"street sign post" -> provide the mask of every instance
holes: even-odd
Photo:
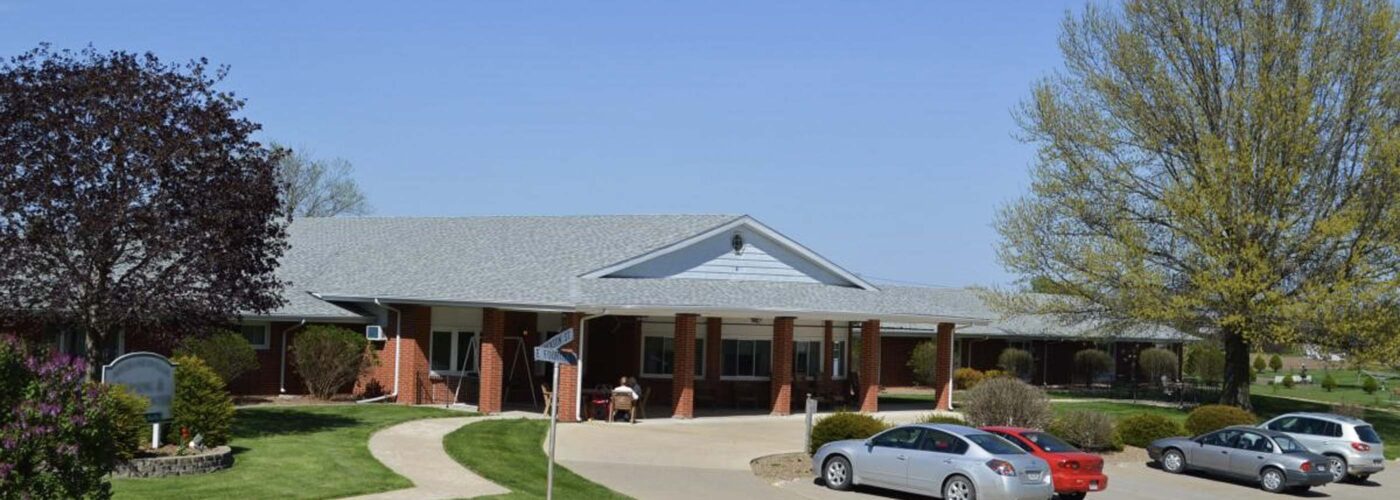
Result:
[[[546,500],[552,500],[554,472],[556,433],[559,408],[558,404],[560,368],[561,364],[573,365],[577,363],[577,357],[574,353],[559,350],[565,345],[572,341],[574,337],[573,329],[566,329],[535,348],[534,352],[536,361],[546,361],[554,364],[553,377],[553,384],[551,392],[551,419],[549,431],[549,437]]]

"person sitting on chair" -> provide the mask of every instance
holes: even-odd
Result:
[[[615,394],[622,393],[629,395],[634,402],[640,398],[640,394],[629,382],[629,377],[624,377],[621,378],[617,387],[613,388],[611,392]]]
[[[632,389],[635,395],[634,400],[639,399],[643,393],[643,391],[638,382],[637,378],[629,376],[625,378],[626,382],[625,384]]]

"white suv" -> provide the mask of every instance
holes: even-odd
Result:
[[[1349,479],[1364,481],[1371,475],[1383,470],[1385,462],[1382,441],[1372,426],[1363,420],[1334,414],[1318,413],[1288,413],[1274,418],[1264,423],[1261,427],[1286,433],[1315,453],[1327,456],[1331,461],[1329,469],[1333,473],[1334,481]]]

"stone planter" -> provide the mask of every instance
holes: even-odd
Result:
[[[117,464],[113,472],[113,477],[159,477],[208,473],[229,468],[234,463],[232,449],[227,446],[218,446],[198,455],[178,456],[170,456],[139,458]]]

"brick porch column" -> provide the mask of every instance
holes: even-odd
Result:
[[[578,394],[581,365],[585,362],[583,356],[579,356],[576,365],[559,364],[559,387],[555,388],[558,392],[558,418],[560,422],[579,422]],[[562,346],[561,350],[580,354],[580,347],[582,339],[581,321],[584,315],[582,312],[563,313],[563,326],[567,329],[573,329],[575,333],[574,340]]]
[[[503,310],[492,308],[485,308],[482,312],[482,333],[479,345],[480,349],[479,388],[478,410],[484,414],[497,414],[501,412],[504,375],[504,340],[505,314]]]
[[[771,367],[771,393],[772,415],[789,415],[791,411],[791,406],[793,367],[793,338],[795,317],[778,317],[774,319],[773,328]]]
[[[706,356],[705,379],[711,394],[717,396],[717,391],[723,369],[722,348],[722,318],[709,316],[706,320]]]
[[[954,352],[954,323],[938,323],[936,343],[937,347],[937,359],[934,386],[936,393],[936,402],[935,409],[944,411],[951,410],[952,380],[952,371]]]
[[[672,382],[672,418],[687,419],[693,418],[694,395],[695,343],[698,318],[697,314],[677,314],[675,318],[673,344],[674,352]]]
[[[823,322],[823,333],[822,366],[819,380],[818,389],[822,394],[827,394],[831,392],[834,366],[833,362],[834,344],[834,333],[833,322],[828,320]]]
[[[878,403],[880,363],[880,320],[866,320],[861,326],[860,349],[860,356],[861,364],[859,374],[859,384],[860,411],[864,413],[873,413],[878,411]]]

